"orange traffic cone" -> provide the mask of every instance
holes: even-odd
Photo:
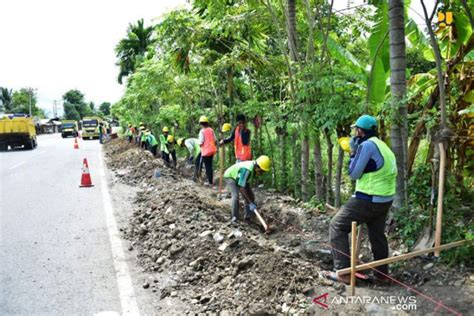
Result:
[[[78,140],[76,136],[74,144],[74,149],[79,149]]]
[[[81,179],[81,183],[79,187],[90,187],[94,186],[92,184],[90,175],[89,170],[88,163],[86,158],[84,158],[83,162],[82,175]]]

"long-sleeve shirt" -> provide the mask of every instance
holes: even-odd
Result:
[[[355,155],[351,156],[349,163],[349,176],[354,180],[360,179],[365,173],[375,172],[383,167],[384,163],[384,159],[375,143],[369,140],[364,140],[358,147]],[[355,197],[360,199],[369,200],[375,203],[383,203],[388,202],[393,200],[394,196],[369,196],[365,194],[360,192],[356,192]]]
[[[246,146],[250,144],[250,139],[251,133],[250,129],[246,128],[241,130],[240,131],[241,138],[242,140],[242,144]],[[236,128],[235,127],[232,131],[232,132],[229,137],[224,139],[224,144],[234,141]]]
[[[190,154],[190,157],[196,158],[199,154],[200,153],[199,140],[195,138],[189,138],[184,141],[185,145],[188,150]]]

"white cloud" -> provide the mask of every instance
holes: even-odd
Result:
[[[38,104],[51,112],[54,99],[61,101],[63,94],[70,89],[78,89],[86,95],[86,100],[95,102],[97,104],[105,101],[112,102],[119,100],[124,89],[117,82],[118,69],[115,65],[116,60],[114,49],[118,41],[125,36],[128,24],[144,17],[145,25],[151,25],[151,20],[178,6],[184,5],[185,0],[45,0],[1,0],[0,5],[0,25],[2,45],[0,52],[0,86],[16,89],[31,87],[38,89]]]

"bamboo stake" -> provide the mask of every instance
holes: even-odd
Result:
[[[441,243],[442,224],[443,208],[444,188],[445,172],[446,154],[443,143],[441,142],[438,144],[439,148],[440,155],[439,176],[438,194],[437,209],[436,223],[435,236],[435,247],[439,247]],[[435,250],[434,254],[435,258],[440,256],[440,250]]]
[[[351,237],[351,268],[350,286],[351,296],[355,296],[356,275],[356,269],[355,271],[357,260],[357,222],[353,220],[352,224]]]
[[[389,258],[379,260],[368,263],[362,264],[355,267],[356,272],[373,268],[383,265],[392,263],[404,260],[422,255],[428,253],[433,252],[436,250],[444,250],[464,245],[472,242],[467,240],[459,241],[443,245],[426,249],[419,250],[409,253]],[[351,268],[344,268],[346,269],[337,270],[336,272],[338,276],[347,274],[351,273]]]
[[[219,199],[221,199],[222,192],[222,188],[224,173],[224,167],[225,149],[223,145],[219,147],[219,161],[220,169],[219,188]]]

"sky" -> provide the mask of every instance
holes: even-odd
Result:
[[[154,19],[159,19],[165,12],[185,4],[186,0],[0,0],[0,86],[16,90],[25,87],[37,88],[38,105],[47,110],[47,114],[52,115],[53,100],[58,100],[62,105],[62,95],[70,89],[77,89],[83,92],[87,101],[92,101],[97,105],[103,102],[117,102],[123,93],[123,87],[117,83],[118,68],[115,64],[116,60],[114,49],[119,40],[126,36],[127,25],[141,18],[145,19],[145,25],[150,25]]]
[[[126,36],[127,25],[141,18],[145,19],[145,25],[150,25],[168,11],[186,5],[184,0],[0,0],[0,32],[1,36],[0,59],[0,86],[16,90],[25,87],[37,89],[38,103],[51,117],[54,99],[62,105],[62,95],[70,89],[77,89],[85,94],[86,101],[91,101],[98,105],[103,102],[117,102],[123,94],[124,86],[117,84],[118,68],[115,64],[116,60],[114,49],[119,40]],[[419,1],[414,0],[412,4],[411,14],[419,24],[423,22],[413,11],[422,12]],[[341,10],[347,8],[348,0],[336,0],[334,10]],[[362,5],[363,0],[350,0],[350,6]],[[58,106],[59,115],[63,107]]]

